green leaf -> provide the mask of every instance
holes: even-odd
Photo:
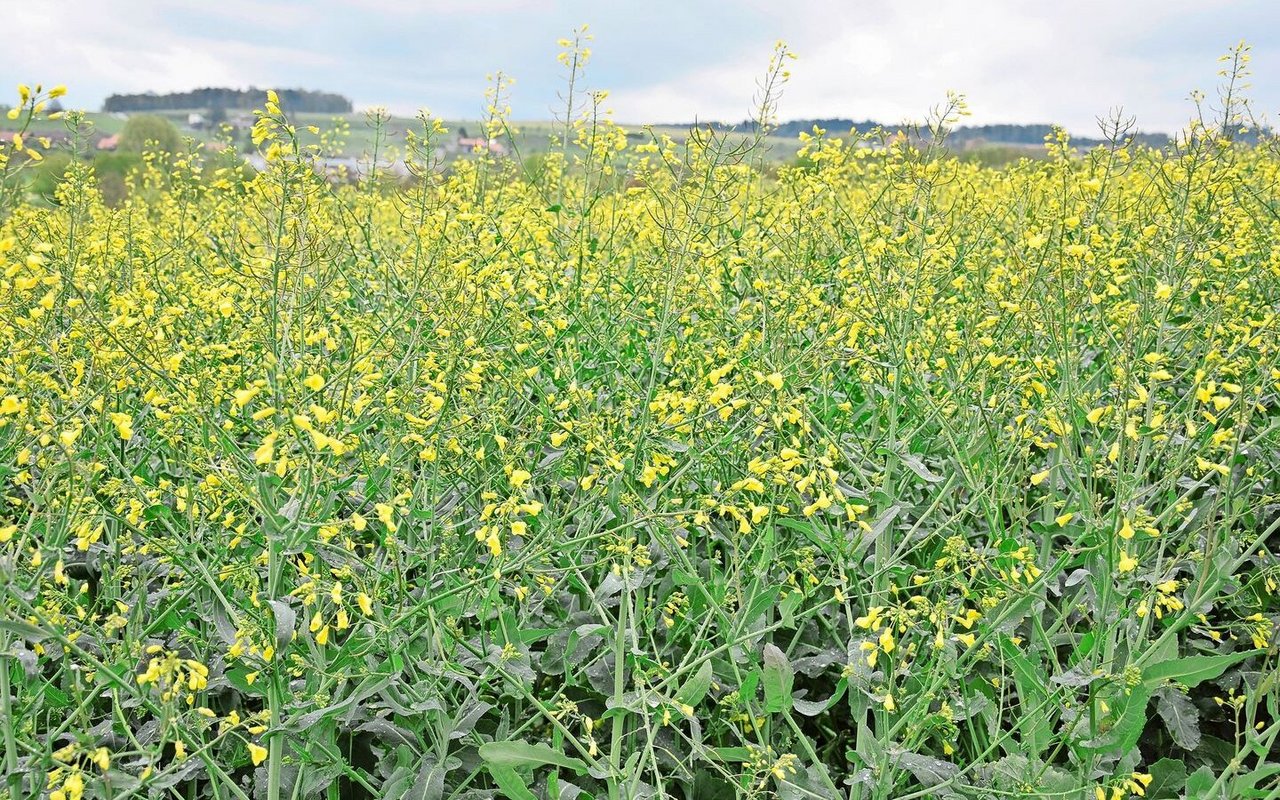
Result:
[[[941,482],[943,478],[930,470],[924,463],[920,457],[910,453],[900,454],[900,458],[904,466],[924,481],[932,484]]]
[[[675,701],[690,706],[696,706],[706,695],[709,690],[713,677],[713,670],[709,660],[704,662],[697,672],[683,683],[675,694]]]
[[[1147,797],[1151,800],[1171,800],[1179,796],[1187,781],[1187,772],[1185,764],[1180,760],[1168,758],[1163,758],[1150,766],[1148,770],[1152,777],[1152,782],[1147,788]]]
[[[732,763],[743,763],[751,761],[753,754],[751,750],[745,747],[716,747],[710,749],[709,755],[715,760]]]
[[[1147,722],[1146,708],[1152,693],[1151,687],[1144,683],[1133,687],[1115,724],[1110,730],[1095,738],[1082,743],[1081,747],[1086,751],[1123,753],[1135,746]]]
[[[1229,654],[1190,656],[1172,659],[1150,665],[1143,670],[1143,679],[1153,690],[1164,680],[1173,680],[1191,688],[1206,680],[1216,678],[1230,667],[1258,654],[1259,651],[1247,651]]]
[[[999,641],[1002,655],[1012,667],[1021,706],[1024,712],[1018,724],[1023,732],[1029,746],[1029,752],[1037,756],[1048,746],[1051,733],[1050,725],[1043,709],[1050,694],[1049,688],[1045,682],[1046,675],[1031,663],[1028,659],[1007,636],[1001,636]]]
[[[1190,800],[1218,800],[1208,795],[1216,780],[1215,773],[1207,766],[1202,766],[1188,777],[1186,783],[1186,797]]]
[[[18,619],[0,619],[0,631],[6,631],[28,641],[37,642],[49,637],[49,633],[38,627]]]
[[[296,619],[296,613],[286,602],[278,600],[269,601],[275,622],[276,649],[283,650],[291,642],[295,631]]]
[[[487,766],[490,773],[503,795],[511,800],[538,800],[536,796],[532,793],[523,779],[512,767],[489,763]]]
[[[172,509],[168,506],[163,504],[155,504],[145,509],[142,514],[143,518],[149,521],[159,519],[171,519],[173,515]]]
[[[748,623],[756,620],[777,604],[778,587],[769,587],[757,594],[752,593],[750,603],[741,619]]]
[[[480,746],[479,755],[491,766],[514,768],[553,765],[572,770],[583,775],[587,770],[586,763],[577,758],[571,757],[544,744],[531,744],[521,741],[489,742]]]
[[[1194,750],[1200,745],[1201,733],[1199,725],[1199,711],[1188,697],[1176,688],[1164,687],[1156,691],[1157,711],[1177,746],[1185,750]]]
[[[924,787],[935,787],[953,779],[960,774],[960,767],[951,762],[909,751],[899,751],[892,757],[894,766],[909,771]]]
[[[765,697],[765,710],[770,713],[789,712],[793,705],[792,690],[794,675],[790,662],[784,652],[773,644],[766,644],[763,653],[764,662],[763,679],[763,686]]]
[[[1257,788],[1257,784],[1262,781],[1275,778],[1280,772],[1280,764],[1271,763],[1263,765],[1248,773],[1237,776],[1232,780],[1230,795],[1234,797],[1248,798],[1255,797],[1275,797],[1275,794]]]

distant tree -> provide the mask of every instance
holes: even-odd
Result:
[[[995,124],[976,126],[958,126],[948,131],[948,144],[953,147],[962,147],[972,144],[1042,145],[1046,137],[1052,133],[1053,128],[1046,124]],[[886,125],[870,120],[856,121],[846,118],[806,119],[783,122],[771,129],[773,135],[790,139],[803,132],[810,132],[815,125],[825,130],[832,136],[845,136],[852,128],[864,133],[878,127],[888,130],[899,129],[898,125]],[[734,130],[750,132],[755,130],[756,121],[746,120],[739,123],[710,122],[702,121],[697,123],[701,128],[711,127],[717,130]],[[1169,142],[1167,134],[1139,132],[1133,135],[1135,143],[1161,148]],[[1072,141],[1078,147],[1091,147],[1105,143],[1101,139],[1077,136]]]
[[[57,187],[63,180],[72,160],[70,154],[62,150],[55,150],[47,155],[34,169],[29,188],[30,192],[45,202],[56,203],[55,194]]]
[[[152,148],[171,153],[179,150],[182,145],[181,136],[176,126],[166,118],[155,115],[136,115],[129,118],[121,131],[118,146],[119,150],[127,152],[142,152],[147,149]]]
[[[144,160],[137,153],[116,151],[96,154],[93,160],[93,167],[99,190],[106,204],[111,207],[118,207],[129,196],[129,176],[142,166]]]
[[[265,100],[266,89],[251,88],[243,90],[226,88],[201,88],[190,91],[165,94],[153,94],[111,95],[104,100],[103,110],[107,112],[127,112],[180,110],[189,111],[219,107],[225,109],[248,110],[261,107]],[[278,94],[282,109],[288,112],[329,113],[350,113],[353,107],[350,99],[338,94],[297,89],[279,89]]]

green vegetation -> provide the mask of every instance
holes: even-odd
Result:
[[[153,115],[136,115],[130,117],[120,132],[118,147],[122,152],[140,153],[150,150],[166,153],[176,153],[183,147],[182,138],[176,126],[164,117]]]
[[[1246,107],[1229,102],[1220,120],[1159,151],[1123,141],[1082,151],[1057,130],[1044,155],[995,169],[948,152],[944,134],[966,111],[956,95],[915,139],[870,130],[855,140],[806,134],[795,166],[772,164],[764,150],[790,53],[774,52],[753,134],[628,137],[580,87],[589,49],[578,34],[561,55],[575,82],[553,143],[540,153],[476,154],[444,164],[445,123],[424,117],[402,141],[412,180],[328,181],[323,151],[269,94],[250,132],[264,169],[251,176],[205,152],[124,154],[133,190],[113,208],[102,197],[104,159],[48,165],[59,203],[34,203],[26,188],[46,149],[29,133],[48,94],[23,88],[20,132],[0,148],[0,767],[8,798],[619,800],[1029,798],[1084,800],[1273,798],[1280,795],[1280,245],[1280,139],[1233,143]],[[509,130],[501,82],[484,133]],[[1247,76],[1243,47],[1227,66],[1228,98]]]

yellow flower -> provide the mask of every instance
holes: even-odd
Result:
[[[1051,472],[1050,468],[1031,475],[1030,481],[1032,486],[1038,486],[1044,482],[1049,476]]]
[[[131,416],[127,414],[114,412],[109,415],[112,424],[115,426],[120,439],[127,442],[133,437],[132,422]]]
[[[884,606],[874,606],[869,609],[866,615],[858,617],[854,623],[857,627],[865,629],[871,629],[876,627],[881,615],[884,610]]]
[[[305,378],[303,382],[304,386],[314,392],[320,391],[325,385],[325,379],[321,376],[317,374],[312,374]]]
[[[59,435],[60,441],[64,447],[69,448],[73,447],[78,440],[82,432],[82,427],[77,427],[65,429]]]
[[[247,405],[261,392],[261,388],[257,386],[250,387],[233,391],[233,402],[237,407],[242,408]]]
[[[260,466],[270,464],[274,459],[274,445],[279,435],[273,432],[265,437],[261,444],[255,451],[254,456],[255,464]]]
[[[257,744],[253,743],[248,743],[248,749],[253,766],[257,766],[267,759],[269,753],[268,749]]]
[[[398,531],[398,525],[395,520],[395,510],[393,506],[383,503],[377,503],[375,507],[376,514],[387,530],[387,532],[393,534]]]

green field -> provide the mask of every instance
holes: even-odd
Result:
[[[255,126],[256,171],[187,151],[136,153],[116,195],[101,161],[66,161],[48,192],[31,190],[43,157],[36,122],[0,149],[0,798],[551,800],[892,799],[1219,800],[1280,798],[1280,141],[1232,142],[1239,108],[1161,151],[1123,143],[1081,151],[1061,132],[1042,155],[998,168],[953,156],[942,138],[966,108],[956,95],[932,122],[932,144],[871,131],[855,141],[818,135],[781,164],[767,137],[669,135],[638,142],[614,125],[579,119],[564,150],[545,148],[547,127],[523,126],[536,162],[480,154],[443,163],[449,134],[432,125],[402,146],[411,177],[327,180],[323,149],[271,101]],[[353,132],[350,153],[373,146]]]

